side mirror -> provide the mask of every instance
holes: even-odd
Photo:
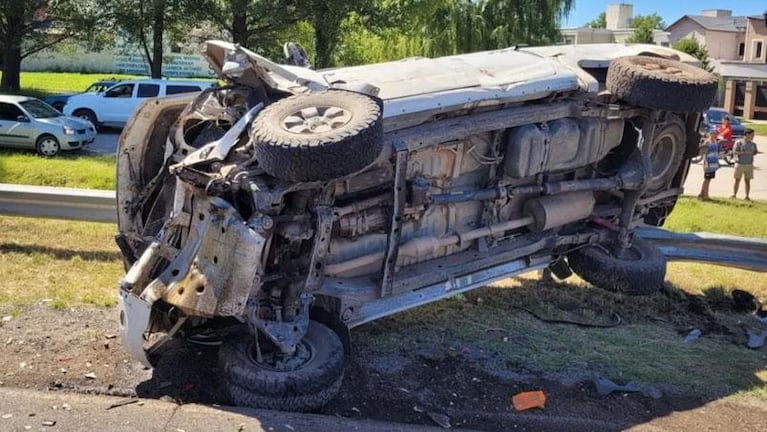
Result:
[[[30,120],[27,116],[23,115],[19,115],[16,120],[17,120],[17,122],[25,123],[29,123],[30,121]]]

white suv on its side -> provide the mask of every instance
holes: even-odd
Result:
[[[101,93],[90,93],[73,96],[67,102],[63,110],[65,114],[86,119],[95,125],[123,127],[140,103],[148,98],[168,96],[178,94],[198,92],[213,86],[217,83],[212,80],[204,80],[186,81],[155,79],[122,81]]]

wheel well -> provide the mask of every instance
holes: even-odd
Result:
[[[72,113],[75,117],[78,112],[83,112],[83,111],[91,113],[97,121],[99,120],[98,116],[95,111],[89,108],[83,108],[85,107],[81,108],[78,108],[73,110]]]
[[[36,146],[42,139],[46,137],[50,137],[54,139],[60,145],[58,138],[56,138],[53,134],[47,133],[42,133],[36,138],[35,142]]]

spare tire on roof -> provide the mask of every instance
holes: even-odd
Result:
[[[632,105],[675,112],[702,112],[709,108],[713,102],[718,86],[718,80],[715,75],[695,66],[664,58],[647,56],[628,56],[614,59],[608,69],[606,85],[608,90],[617,97]]]

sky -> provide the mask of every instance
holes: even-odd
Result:
[[[658,13],[668,25],[685,15],[699,15],[702,9],[728,9],[733,11],[733,15],[760,15],[767,10],[767,0],[738,0],[734,2],[721,0],[698,0],[694,1],[684,0],[638,0],[634,1],[628,0],[619,1],[601,0],[575,0],[575,6],[571,11],[568,18],[562,23],[562,27],[579,27],[584,25],[606,10],[606,5],[610,3],[629,3],[634,5],[634,15],[645,15],[653,13]]]

